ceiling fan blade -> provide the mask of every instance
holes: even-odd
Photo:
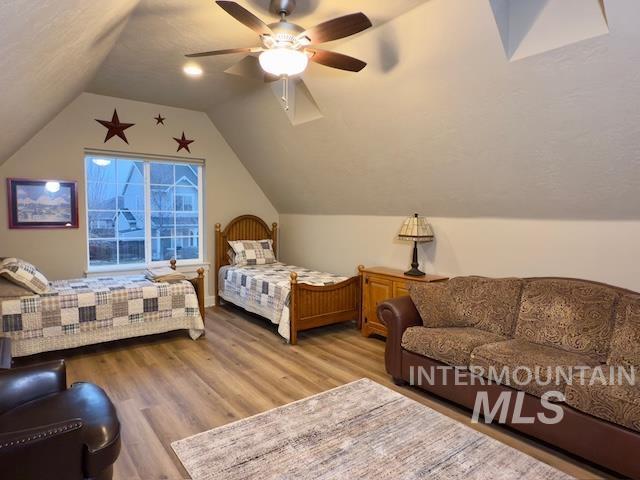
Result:
[[[216,1],[217,4],[237,20],[260,35],[272,35],[273,33],[271,29],[261,20],[246,9],[235,2],[231,1]]]
[[[311,28],[300,34],[298,38],[302,38],[307,37],[311,44],[318,44],[350,36],[370,28],[372,24],[368,17],[362,13],[355,13],[328,21]]]
[[[306,49],[313,54],[309,60],[329,67],[347,71],[358,72],[366,67],[367,63],[356,58],[335,52],[317,49]]]
[[[227,49],[211,51],[198,53],[190,54],[185,55],[186,57],[191,58],[213,56],[240,53],[253,53],[258,52],[264,50],[260,47],[256,47],[254,48],[243,48]]]

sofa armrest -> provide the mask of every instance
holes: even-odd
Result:
[[[406,329],[412,326],[422,325],[422,320],[414,304],[409,296],[405,296],[385,301],[378,306],[377,313],[379,319],[387,326],[388,332],[386,343],[385,356],[385,364],[387,372],[396,380],[400,380],[402,373],[402,337]]]
[[[66,390],[66,367],[64,361],[60,360],[29,366],[0,371],[0,415],[20,405],[47,395],[60,392]]]

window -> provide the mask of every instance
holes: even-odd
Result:
[[[86,191],[89,257],[89,266],[94,268],[124,265],[141,265],[167,261],[173,258],[198,261],[202,259],[200,232],[202,196],[201,180],[202,170],[200,165],[87,155],[85,161],[87,187]]]

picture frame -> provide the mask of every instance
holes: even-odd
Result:
[[[7,184],[9,229],[77,229],[79,225],[77,184],[75,181],[53,180],[42,180],[18,178],[7,178]]]

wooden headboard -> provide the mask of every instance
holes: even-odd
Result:
[[[232,220],[223,230],[220,223],[215,224],[215,273],[214,277],[215,287],[216,305],[219,301],[218,294],[218,272],[221,267],[229,264],[227,254],[227,250],[230,248],[227,242],[235,240],[257,240],[272,239],[274,253],[278,258],[277,239],[277,233],[278,225],[274,222],[270,230],[268,226],[263,220],[256,216],[250,215],[243,215]]]

